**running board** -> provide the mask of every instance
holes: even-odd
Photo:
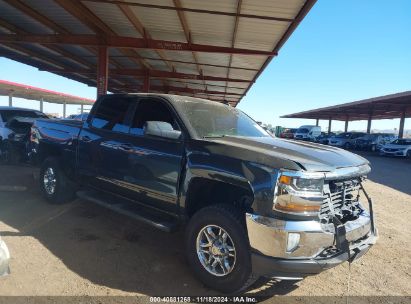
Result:
[[[100,192],[95,190],[89,190],[85,191],[78,191],[77,196],[82,199],[89,201],[106,208],[118,213],[139,221],[166,232],[172,232],[177,230],[178,222],[176,218],[162,214],[158,211],[152,210],[142,206],[140,203],[124,198],[104,192]]]

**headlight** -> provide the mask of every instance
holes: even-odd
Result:
[[[323,199],[324,175],[320,173],[309,174],[307,173],[287,171],[281,172],[277,183],[276,192],[274,196],[274,210],[287,213],[299,215],[314,215],[319,212]]]

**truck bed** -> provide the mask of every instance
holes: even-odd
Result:
[[[38,131],[38,135],[42,140],[50,143],[55,142],[53,143],[65,144],[70,141],[77,138],[82,127],[83,123],[82,121],[73,120],[43,119],[39,119],[34,123],[33,127]]]

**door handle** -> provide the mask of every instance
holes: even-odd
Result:
[[[126,151],[129,151],[133,149],[133,145],[128,143],[123,143],[125,144],[120,144],[119,147],[119,149]]]
[[[92,140],[89,136],[85,135],[86,136],[82,136],[81,139],[82,141],[87,142],[91,142]]]

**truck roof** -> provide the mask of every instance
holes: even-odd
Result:
[[[202,103],[219,104],[224,105],[223,103],[206,99],[195,97],[180,95],[169,94],[153,93],[118,93],[114,94],[109,94],[106,96],[134,96],[132,95],[139,96],[144,96],[151,97],[149,96],[161,97],[165,98],[171,101],[172,102],[179,103],[183,103],[189,101],[201,101]]]

